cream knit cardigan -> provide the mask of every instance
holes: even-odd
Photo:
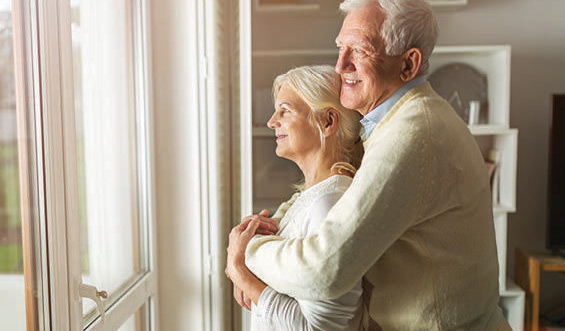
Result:
[[[447,103],[434,92],[428,82],[407,92],[377,126],[365,144],[365,154],[361,166],[349,188],[328,214],[318,234],[304,238],[286,239],[275,236],[256,236],[247,247],[247,265],[260,278],[277,291],[297,298],[330,299],[341,295],[363,276],[365,304],[369,313],[365,321],[365,330],[511,330],[498,306],[498,268],[490,188],[481,152],[465,124]]]

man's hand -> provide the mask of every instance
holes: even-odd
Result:
[[[269,214],[264,210],[258,215],[253,215],[245,217],[242,222],[231,230],[229,237],[229,244],[227,250],[228,254],[226,271],[226,275],[233,281],[236,274],[239,268],[245,268],[245,252],[247,245],[255,234],[273,235],[277,230],[277,226],[275,221],[264,216]]]

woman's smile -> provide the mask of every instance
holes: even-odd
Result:
[[[266,125],[275,131],[277,147],[275,151],[278,156],[286,158],[298,164],[304,160],[315,151],[319,150],[321,146],[318,130],[311,122],[309,118],[312,111],[310,107],[294,90],[287,85],[283,85],[278,92],[275,102],[275,110],[271,118]]]

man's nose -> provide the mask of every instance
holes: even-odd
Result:
[[[354,67],[352,63],[349,58],[349,52],[347,51],[343,51],[345,52],[340,53],[335,67],[335,71],[339,74],[343,74],[342,73],[354,71]]]

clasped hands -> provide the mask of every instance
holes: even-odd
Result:
[[[240,283],[245,274],[250,272],[245,263],[245,252],[248,244],[255,234],[272,235],[276,233],[278,229],[277,222],[272,219],[268,218],[268,210],[263,210],[257,215],[251,215],[244,218],[241,223],[232,229],[229,236],[229,244],[227,250],[227,263],[225,271],[226,276],[233,282],[234,288],[234,296],[239,305],[249,310],[251,309],[251,301],[240,288]]]

